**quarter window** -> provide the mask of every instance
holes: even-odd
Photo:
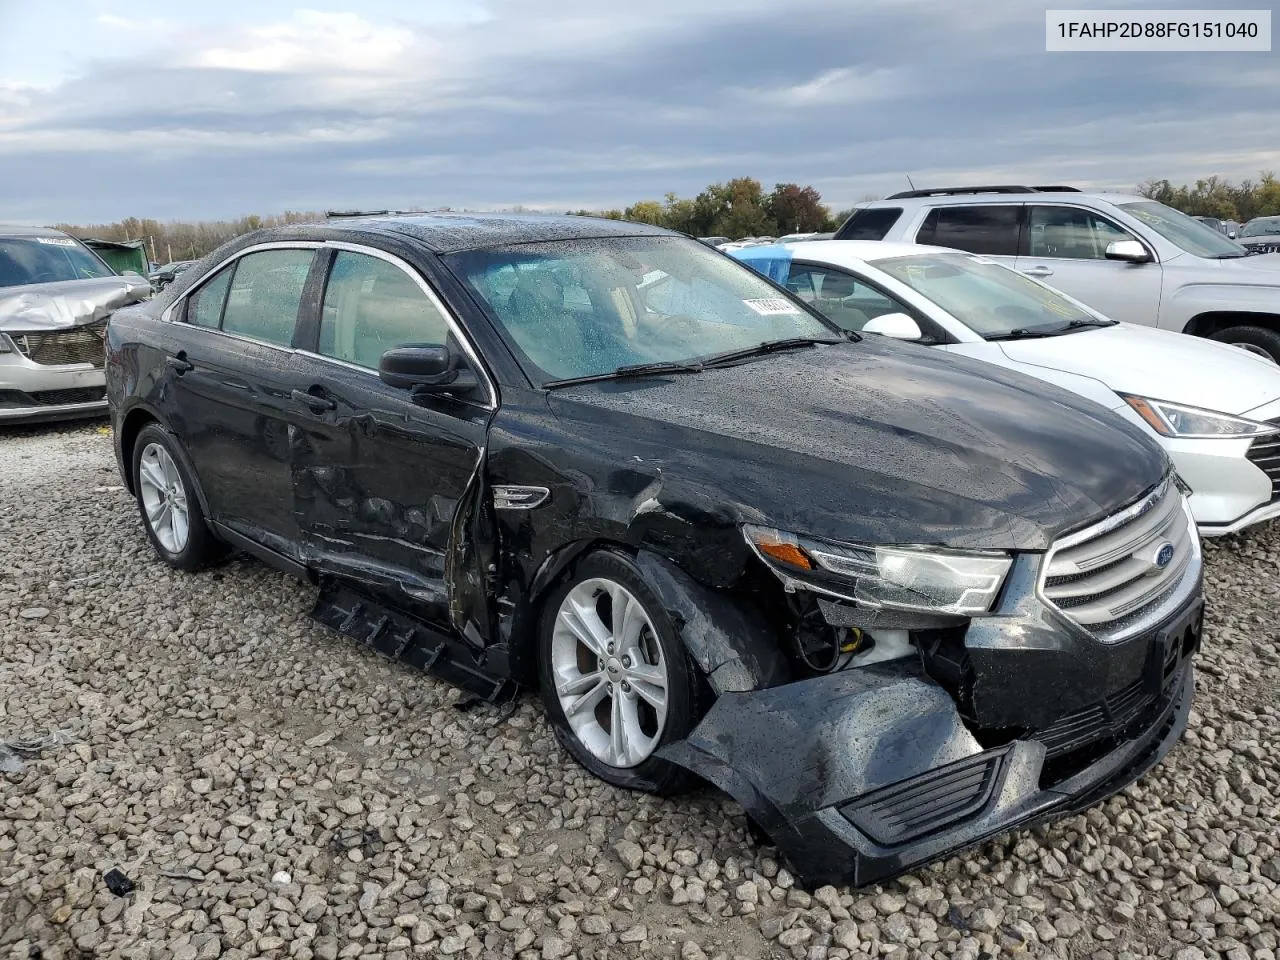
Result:
[[[246,255],[237,261],[223,313],[222,326],[223,331],[282,346],[291,345],[307,276],[313,257],[312,250],[268,250]]]
[[[231,279],[235,268],[234,264],[221,270],[214,278],[203,285],[191,295],[187,313],[188,322],[198,326],[216,329],[220,326],[221,316]]]
[[[917,243],[942,246],[979,254],[1003,256],[1017,256],[1021,204],[987,206],[973,205],[935,208],[930,212],[916,236]]]
[[[325,290],[320,329],[319,352],[323,355],[377,370],[383,352],[407,344],[446,346],[449,340],[449,326],[444,316],[413,279],[396,265],[375,257],[341,250],[336,255]]]
[[[1033,205],[1030,210],[1028,255],[1034,257],[1076,259],[1105,259],[1106,248],[1111,242],[1134,239],[1131,235],[1108,221],[1086,210],[1068,207]]]
[[[883,239],[901,216],[904,211],[900,207],[877,207],[857,209],[839,230],[834,239],[847,240],[865,240],[878,241]]]

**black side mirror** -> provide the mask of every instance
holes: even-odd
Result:
[[[459,367],[459,357],[445,346],[404,345],[387,351],[380,357],[379,376],[384,382],[393,387],[411,390],[414,394],[465,393],[475,388],[477,381],[473,372]]]

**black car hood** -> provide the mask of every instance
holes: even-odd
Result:
[[[734,366],[694,373],[582,385],[554,390],[549,401],[561,424],[603,455],[627,464],[627,473],[653,473],[664,509],[711,510],[728,521],[761,523],[804,534],[840,540],[1042,550],[1063,533],[1087,525],[1129,503],[1161,480],[1169,464],[1160,446],[1110,411],[1044,382],[937,350],[868,338],[863,341],[769,355]]]

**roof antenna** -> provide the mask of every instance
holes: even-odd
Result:
[[[906,178],[908,181],[910,189],[913,191],[915,190],[914,184],[909,174],[910,173],[905,173]]]

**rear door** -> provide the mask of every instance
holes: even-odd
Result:
[[[969,204],[935,207],[927,214],[914,239],[917,243],[941,246],[987,256],[1010,267],[1016,266],[1020,237],[1025,209],[1021,203],[1002,204]]]
[[[1087,209],[1061,204],[1030,204],[1024,251],[1017,259],[1017,268],[1025,274],[1041,280],[1113,319],[1153,326],[1157,324],[1161,296],[1162,268],[1149,246],[1144,243],[1153,258],[1151,262],[1138,264],[1109,260],[1105,257],[1106,246],[1113,241],[1141,239],[1101,214]]]
[[[241,535],[289,556],[296,556],[297,527],[293,502],[289,423],[295,402],[290,397],[302,372],[292,345],[305,287],[317,244],[263,249],[244,253],[213,274],[186,298],[178,316],[186,325],[180,349],[167,358],[166,383],[170,422],[190,456],[209,503],[212,518]]]
[[[308,564],[319,572],[346,576],[442,625],[453,624],[478,647],[489,634],[488,612],[468,602],[465,616],[449,609],[463,580],[472,586],[472,596],[489,594],[482,580],[488,564],[476,556],[475,524],[482,523],[492,506],[480,467],[496,394],[443,302],[410,265],[380,251],[343,244],[325,250],[328,272],[319,311],[300,356],[305,366],[304,401],[298,408],[299,436],[293,447],[294,492],[297,519]],[[436,396],[414,398],[408,390],[389,386],[378,377],[379,359],[386,350],[405,344],[449,346],[480,379],[481,389],[465,397]]]

